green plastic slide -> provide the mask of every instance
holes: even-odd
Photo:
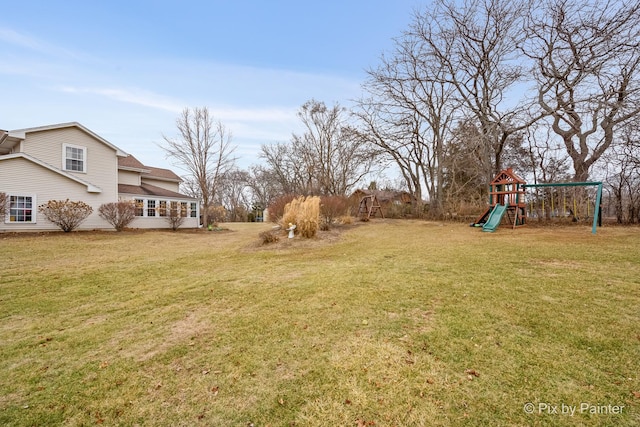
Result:
[[[494,232],[500,224],[504,214],[507,209],[507,205],[496,204],[496,205],[491,212],[487,221],[482,228],[484,232]]]

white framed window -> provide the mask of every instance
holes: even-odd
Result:
[[[144,200],[142,199],[136,199],[134,200],[135,206],[135,216],[144,216]]]
[[[156,200],[152,200],[151,199],[147,200],[147,216],[150,217],[155,217],[156,215]]]
[[[87,148],[85,147],[68,144],[63,144],[63,169],[67,171],[76,172],[81,172],[86,173],[87,169]]]
[[[36,200],[35,196],[29,195],[9,195],[9,202],[8,217],[6,218],[6,222],[13,223],[36,223]]]
[[[197,203],[195,202],[191,202],[190,205],[190,217],[195,218],[197,217]]]
[[[160,200],[159,202],[158,215],[161,217],[166,217],[167,215],[167,201],[165,200]]]

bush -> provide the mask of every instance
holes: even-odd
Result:
[[[280,222],[284,215],[285,207],[289,203],[297,197],[293,194],[289,194],[280,197],[274,200],[268,207],[268,213],[270,221],[276,223]]]
[[[316,196],[312,196],[306,197],[302,196],[293,200],[285,206],[284,214],[282,221],[284,225],[293,224],[297,225],[295,232],[307,238],[311,238],[315,236],[319,228],[320,218],[320,198]]]
[[[349,225],[353,224],[354,219],[353,216],[349,215],[343,215],[345,216],[341,216],[338,220],[340,224],[345,225]]]
[[[173,231],[177,231],[178,228],[184,223],[185,217],[181,215],[181,209],[180,205],[176,202],[170,202],[170,207],[168,210],[168,215],[166,219],[170,226]]]
[[[98,210],[99,216],[108,222],[119,232],[124,230],[135,218],[136,207],[134,202],[130,201],[122,201],[115,203],[106,203],[101,205]]]
[[[64,200],[51,200],[44,204],[39,206],[39,210],[45,217],[48,220],[59,227],[65,232],[70,232],[76,228],[93,212],[93,208],[89,205],[81,201],[71,201],[68,199]]]
[[[335,220],[342,216],[347,215],[350,211],[350,202],[348,198],[344,196],[322,196],[320,209],[322,218],[323,220],[320,228],[325,231],[328,230]]]
[[[0,192],[0,218],[3,222],[5,216],[8,209],[9,202],[9,198],[6,193],[2,192]]]
[[[227,218],[227,213],[226,209],[222,206],[210,206],[208,209],[208,222],[210,223],[205,225],[210,225],[217,226],[218,223],[224,222]]]
[[[279,241],[279,237],[276,232],[272,231],[264,231],[259,234],[263,244],[264,245],[272,243],[275,243]]]

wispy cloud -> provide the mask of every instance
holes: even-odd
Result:
[[[38,40],[20,33],[9,28],[0,27],[0,41],[10,44],[15,45],[32,50],[42,51],[45,50],[45,46]]]
[[[143,106],[166,111],[177,113],[183,109],[183,103],[151,92],[137,89],[131,90],[116,88],[98,88],[62,86],[57,88],[61,92],[76,94],[85,94],[96,95],[108,98],[116,101]]]
[[[70,59],[80,59],[83,55],[65,48],[60,47],[35,37],[19,32],[7,27],[0,27],[0,42],[6,44],[31,51],[50,56],[64,57]]]
[[[194,107],[183,101],[149,91],[137,88],[131,89],[120,88],[59,86],[56,90],[70,94],[80,94],[95,95],[116,101],[175,113],[179,113],[186,107]],[[275,107],[253,108],[240,107],[229,105],[220,105],[216,106],[207,106],[215,119],[225,122],[258,123],[276,123],[289,122],[296,119],[296,109],[290,108]]]

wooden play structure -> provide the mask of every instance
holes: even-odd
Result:
[[[506,214],[507,222],[514,228],[527,224],[527,212],[526,189],[541,187],[562,187],[597,186],[597,190],[593,218],[592,234],[596,234],[596,227],[600,222],[600,206],[602,190],[602,182],[580,182],[558,183],[528,184],[514,173],[511,167],[500,172],[490,183],[489,200],[489,206],[481,216],[471,225],[477,227],[482,227],[483,231],[492,232],[500,225]]]
[[[477,219],[473,225],[478,226],[482,225],[483,231],[493,232],[500,224],[505,214],[507,215],[508,221],[514,228],[526,224],[526,212],[525,189],[526,182],[515,174],[511,167],[500,172],[490,183],[489,200],[489,206],[483,214]]]
[[[380,203],[375,195],[369,195],[363,197],[360,201],[358,212],[359,218],[364,221],[368,221],[372,216],[374,217],[378,212],[383,219],[384,217]]]

